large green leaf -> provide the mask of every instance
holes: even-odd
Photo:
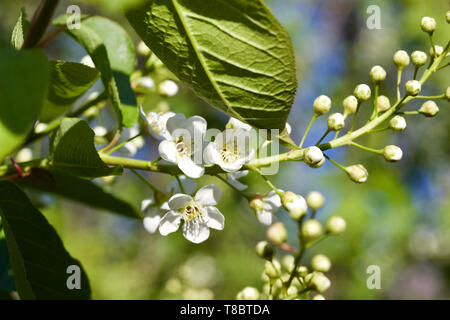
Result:
[[[0,52],[0,147],[0,162],[24,141],[27,134],[33,126],[35,120],[41,109],[48,83],[48,63],[45,54],[40,50],[35,50],[17,51],[13,49],[1,49]]]
[[[0,213],[4,227],[12,267],[18,292],[21,299],[90,299],[90,287],[88,279],[79,261],[71,257],[54,229],[40,212],[34,208],[27,196],[13,183],[9,181],[0,181]],[[67,285],[69,275],[67,271],[69,266],[78,266],[80,271],[81,288],[70,290]]]
[[[41,169],[32,169],[31,174],[19,183],[25,187],[36,188],[41,191],[49,192],[86,205],[137,219],[142,219],[142,217],[136,209],[128,203],[112,194],[105,191],[98,185],[88,180],[79,178],[58,169],[53,169],[49,171]]]
[[[0,237],[0,291],[6,292],[10,292],[16,290],[12,269],[10,262],[8,249],[5,239]]]
[[[56,132],[51,136],[50,147],[52,162],[54,166],[69,172],[74,175],[84,177],[96,177],[122,174],[123,169],[120,167],[109,168],[100,158],[95,148],[94,141],[94,132],[84,120],[77,118],[64,118],[61,122],[60,126]]]
[[[163,61],[166,66],[199,95],[215,107],[256,127],[283,129],[294,99],[297,85],[294,53],[287,33],[261,0],[147,0],[143,5],[130,10],[126,14],[130,23],[149,48]]]
[[[91,57],[97,69],[100,70],[103,83],[112,105],[120,122],[127,127],[132,127],[138,118],[138,109],[135,95],[131,88],[129,77],[134,70],[136,61],[134,48],[131,39],[122,27],[116,23],[108,19],[101,17],[91,17],[82,21],[80,29],[67,29],[66,32],[82,45]],[[62,22],[58,20],[58,25]]]
[[[24,35],[25,35],[29,25],[28,19],[27,21],[26,17],[26,13],[24,8],[22,8],[17,22],[13,30],[11,38],[11,42],[12,46],[16,49],[21,49],[23,45],[24,41]]]
[[[79,63],[63,61],[49,61],[50,75],[50,81],[46,99],[39,117],[40,121],[44,122],[48,122],[60,116],[71,108],[74,102],[92,86],[100,76],[99,71]]]

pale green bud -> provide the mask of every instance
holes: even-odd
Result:
[[[18,162],[27,162],[32,160],[33,158],[33,153],[32,149],[26,147],[22,149],[16,154],[15,159]]]
[[[302,232],[303,238],[307,241],[313,240],[316,239],[321,236],[323,231],[321,225],[319,221],[315,219],[308,219],[302,226]]]
[[[377,108],[379,112],[382,112],[388,110],[391,106],[389,98],[383,95],[379,95],[381,96],[378,96],[376,101],[377,105]]]
[[[265,264],[265,272],[268,277],[274,279],[272,278],[277,278],[280,276],[281,272],[281,266],[279,262],[275,259],[274,259],[270,262],[271,261],[267,261]]]
[[[277,222],[273,224],[267,229],[267,238],[271,241],[276,244],[281,244],[285,242],[287,238],[288,234],[288,232],[283,222]]]
[[[399,69],[403,69],[405,67],[410,63],[410,59],[408,54],[406,51],[402,50],[398,50],[394,55],[393,58],[394,62]]]
[[[444,50],[442,46],[436,45],[435,45],[433,50],[433,47],[431,47],[429,52],[431,56],[435,56],[435,54],[437,58],[438,57],[442,54]]]
[[[338,216],[332,216],[327,219],[326,226],[326,231],[331,234],[334,235],[338,235],[343,233],[346,229],[346,223],[344,219],[342,217]]]
[[[321,272],[319,272],[315,271],[314,273],[313,271],[311,278],[309,282],[311,287],[315,289],[317,291],[321,293],[325,291],[330,287],[331,283],[329,279]]]
[[[393,145],[387,145],[383,150],[383,156],[386,161],[391,162],[395,162],[400,161],[403,155],[403,153],[401,149],[397,146]]]
[[[353,165],[346,167],[346,170],[348,175],[351,180],[357,183],[363,183],[367,181],[368,177],[368,172],[365,167],[361,164],[355,164],[357,165]]]
[[[434,101],[430,100],[429,100],[424,103],[423,104],[419,110],[419,112],[427,117],[434,117],[439,111],[439,109],[437,105]]]
[[[255,194],[249,201],[249,206],[257,213],[262,211],[263,209],[264,211],[264,203],[260,194]]]
[[[371,90],[369,86],[365,84],[360,84],[358,85],[357,85],[354,91],[354,96],[360,101],[365,101],[369,99],[371,95]]]
[[[316,191],[311,191],[307,196],[307,205],[314,210],[316,210],[320,209],[323,205],[325,201],[325,199],[323,195],[320,192]]]
[[[421,27],[423,31],[428,33],[431,34],[433,33],[436,28],[436,22],[434,18],[430,17],[423,17],[421,21]]]
[[[171,80],[165,80],[159,84],[158,89],[159,94],[163,96],[171,97],[177,94],[177,93],[179,89],[177,83]]]
[[[331,262],[328,257],[322,254],[317,254],[312,258],[311,263],[312,268],[316,271],[324,272],[328,272],[330,270],[331,266]]]
[[[301,277],[305,277],[308,273],[308,268],[305,266],[298,266],[297,270],[297,274]]]
[[[283,267],[289,272],[292,272],[295,266],[295,258],[291,255],[287,255],[283,257],[282,262]]]
[[[446,100],[450,102],[450,86],[448,87],[447,88],[445,94],[445,96]]]
[[[312,299],[313,300],[326,300],[324,296],[320,294],[315,295]]]
[[[256,247],[256,251],[259,256],[267,260],[272,260],[274,252],[272,246],[266,241],[261,241],[257,243]]]
[[[424,66],[427,60],[427,56],[425,52],[416,50],[418,51],[414,51],[411,55],[412,63],[417,67]]]
[[[358,105],[358,101],[355,96],[351,95],[350,95],[343,100],[343,107],[346,113],[348,114],[352,114],[356,112]]]
[[[260,296],[260,294],[258,290],[256,288],[252,287],[246,287],[238,293],[236,297],[238,301],[239,300],[258,300]]]
[[[316,114],[320,116],[328,112],[331,107],[331,100],[328,96],[324,95],[320,95],[320,96],[316,98],[313,104],[313,107]]]
[[[407,126],[405,118],[401,116],[397,115],[390,120],[389,125],[392,130],[397,131],[404,131]]]
[[[306,214],[307,210],[307,205],[305,199],[300,195],[298,195],[290,191],[288,191],[283,193],[281,198],[283,206],[284,206],[289,213],[292,218],[297,221]]]
[[[447,23],[450,23],[450,10],[446,12],[446,19]]]
[[[421,90],[421,85],[419,81],[415,80],[410,80],[406,82],[405,87],[406,92],[410,95],[415,96],[419,94]]]
[[[345,124],[345,120],[343,115],[340,113],[332,113],[327,120],[327,125],[329,130],[335,131],[339,130],[343,128]]]
[[[324,158],[324,157],[323,153],[321,149],[315,146],[313,146],[305,149],[304,154],[304,162],[309,165],[316,165],[321,162]]]
[[[386,71],[380,66],[377,65],[373,67],[372,68],[370,72],[370,76],[373,82],[378,83],[384,81],[386,77]]]
[[[140,41],[137,47],[137,51],[140,55],[145,56],[146,56],[150,55],[151,51],[146,44],[142,41]]]
[[[293,285],[291,285],[287,290],[287,296],[293,296],[298,294],[298,288]]]

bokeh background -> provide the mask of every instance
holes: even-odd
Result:
[[[390,164],[373,154],[347,147],[330,151],[329,155],[343,164],[363,163],[368,169],[370,176],[366,184],[358,185],[352,183],[345,174],[329,163],[318,169],[311,169],[302,163],[286,163],[275,180],[278,187],[305,195],[312,190],[318,190],[326,196],[326,204],[317,217],[322,221],[334,214],[344,216],[348,227],[346,233],[338,237],[326,239],[309,251],[304,260],[307,266],[312,255],[320,252],[330,257],[333,265],[329,275],[333,286],[323,296],[332,299],[450,299],[450,238],[449,103],[440,99],[437,118],[407,117],[408,128],[403,132],[394,134],[388,131],[371,135],[360,140],[364,144],[379,148],[389,144],[399,145],[404,151],[402,162]],[[216,183],[225,191],[218,208],[226,215],[226,228],[220,232],[214,231],[208,241],[200,245],[189,243],[178,232],[166,237],[148,234],[139,222],[48,195],[30,194],[61,236],[69,252],[81,261],[90,278],[94,299],[231,299],[245,286],[262,287],[261,275],[264,263],[254,252],[255,243],[265,238],[265,228],[259,224],[245,201],[217,180],[206,176],[197,185]],[[450,37],[449,27],[445,21],[445,13],[450,7],[447,0],[356,1],[266,0],[268,5],[290,34],[298,63],[299,90],[289,120],[293,128],[292,137],[298,142],[312,115],[312,102],[320,93],[332,97],[334,112],[342,111],[341,100],[350,94],[358,83],[369,82],[369,69],[376,64],[383,66],[389,73],[381,90],[383,94],[394,97],[396,70],[391,58],[397,49],[429,51],[429,44],[419,25],[422,16],[435,16],[438,25],[434,41],[443,46]],[[211,127],[223,128],[228,118],[209,108],[182,85],[180,94],[165,100],[152,94],[144,100],[146,110],[168,104],[173,111],[204,116]],[[120,11],[122,5],[132,1],[85,0],[81,1],[61,1],[57,14],[62,14],[70,4],[78,4],[84,13],[104,15],[118,22],[128,30],[137,44],[139,40]],[[98,179],[108,190],[138,207],[150,190],[131,174],[107,183]],[[25,7],[30,17],[38,1],[2,0],[0,4],[0,41],[7,43],[21,7]],[[67,36],[63,35],[45,49],[50,58],[78,61],[85,55],[84,50]],[[423,89],[423,95],[438,95],[450,84],[449,70],[445,69],[434,75]],[[381,269],[381,290],[369,290],[366,285],[368,265],[378,265]],[[375,3],[381,9],[381,29],[368,29],[366,22],[370,15],[366,9]],[[138,152],[136,159],[155,159],[157,143],[148,136],[146,147]],[[314,143],[324,131],[326,118],[322,117],[313,128],[306,143]],[[279,211],[278,219],[286,222],[290,232],[289,242],[296,245],[296,231],[286,212]],[[257,177],[250,176],[244,180],[250,185],[250,191],[266,191]],[[158,186],[164,189],[171,178],[160,175],[146,175]],[[45,154],[45,143],[35,148],[35,154]],[[411,78],[413,70],[410,66],[404,73],[404,79]],[[418,109],[419,103],[410,103],[409,110]]]

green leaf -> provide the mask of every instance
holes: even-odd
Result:
[[[0,238],[0,291],[10,292],[16,290],[12,269],[10,262],[8,250],[5,238]]]
[[[31,170],[31,175],[21,180],[20,185],[27,187],[34,188],[64,197],[68,199],[82,203],[86,205],[119,214],[125,216],[137,219],[142,219],[142,217],[136,209],[124,200],[118,198],[114,195],[105,191],[98,185],[88,180],[79,178],[57,169],[53,169],[49,171],[43,169],[35,168]]]
[[[50,149],[53,165],[70,173],[76,176],[87,177],[96,177],[122,174],[124,168],[120,167],[109,168],[100,158],[95,148],[94,139],[95,135],[93,131],[84,120],[77,118],[63,118],[57,131],[51,136]]]
[[[13,49],[0,49],[0,139],[1,143],[0,154],[0,163],[9,154],[22,144],[33,125],[35,120],[41,109],[47,88],[48,80],[48,63],[45,54],[40,50],[35,50],[17,51]]]
[[[22,299],[89,299],[91,290],[88,279],[79,261],[70,256],[56,232],[41,213],[35,209],[26,195],[13,183],[9,181],[0,181],[0,213],[3,223],[12,266],[19,295]],[[66,269],[72,265],[80,266],[81,288],[69,290],[67,284],[69,275]]]
[[[283,129],[292,105],[297,86],[295,58],[288,34],[261,0],[217,0],[213,1],[195,0],[147,0],[145,4],[127,11],[126,15],[130,23],[149,48],[163,61],[166,66],[201,97],[215,107],[230,115],[259,128],[276,129]]]
[[[46,99],[39,117],[40,121],[47,123],[60,116],[71,108],[74,102],[82,95],[96,82],[100,75],[99,71],[79,63],[60,61],[49,61],[50,75],[50,81]]]
[[[131,88],[129,77],[134,70],[136,61],[134,48],[131,39],[122,27],[111,20],[101,17],[91,17],[81,21],[81,29],[67,29],[66,32],[82,45],[91,57],[96,67],[101,73],[103,83],[110,100],[111,104],[116,112],[118,119],[124,126],[129,127],[133,126],[138,118],[138,109],[135,95]]]
[[[11,38],[11,43],[14,48],[18,50],[22,48],[24,41],[24,35],[26,34],[29,24],[28,20],[26,18],[26,13],[24,8],[22,8],[17,22],[13,30]]]

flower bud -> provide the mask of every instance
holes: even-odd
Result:
[[[301,277],[305,277],[308,273],[308,268],[305,266],[298,266],[297,270],[297,274]]]
[[[323,151],[322,153],[321,149],[315,146],[311,146],[313,147],[308,147],[304,152],[304,159],[305,163],[311,166],[312,165],[316,165],[321,162],[324,158]]]
[[[406,127],[407,126],[405,118],[401,116],[397,115],[392,118],[389,123],[390,128],[395,131],[403,131]]]
[[[237,300],[258,300],[260,296],[260,294],[258,290],[256,288],[252,287],[246,287],[238,293],[236,297]]]
[[[281,244],[285,242],[287,238],[288,234],[288,232],[283,222],[277,222],[273,224],[267,229],[267,238],[271,241],[276,244]]]
[[[381,112],[388,110],[391,107],[389,98],[383,95],[379,95],[381,96],[378,96],[376,101],[377,105],[377,109],[380,113]]]
[[[425,64],[427,60],[427,56],[425,52],[416,50],[418,51],[414,51],[411,55],[412,63],[417,67],[419,67]]]
[[[419,112],[427,117],[434,117],[439,111],[439,109],[437,105],[434,101],[430,100],[429,100],[424,103],[423,104],[419,110]]]
[[[386,71],[380,66],[377,65],[373,67],[372,68],[370,72],[370,76],[372,80],[374,83],[378,83],[384,81],[386,77]]]
[[[351,180],[357,183],[363,183],[367,181],[368,177],[368,173],[366,169],[363,165],[359,164],[355,165],[353,165],[346,167],[347,173]]]
[[[327,125],[329,130],[337,131],[343,128],[345,124],[345,120],[343,115],[340,113],[334,113],[330,115],[327,121]]]
[[[264,211],[264,203],[260,194],[256,194],[251,198],[249,202],[249,206],[256,212],[261,212],[263,209]]]
[[[400,161],[403,155],[403,153],[401,149],[397,146],[393,145],[387,145],[383,150],[383,156],[386,161],[391,162],[395,162]]]
[[[365,101],[369,99],[371,95],[371,91],[369,86],[365,84],[360,84],[355,88],[354,92],[354,96],[360,101]]]
[[[274,278],[278,278],[281,272],[281,267],[280,263],[276,260],[275,259],[270,262],[271,261],[267,261],[265,265],[265,272],[268,277],[273,279]]]
[[[282,262],[283,267],[290,273],[294,269],[295,265],[295,258],[291,255],[287,255],[283,257]],[[288,276],[289,278],[289,275]]]
[[[315,219],[308,219],[302,226],[302,232],[303,238],[307,241],[313,240],[316,239],[321,236],[323,231],[321,225],[319,221]]]
[[[320,96],[316,98],[313,104],[313,106],[315,113],[319,116],[324,114],[328,112],[331,107],[331,101],[329,97],[325,95],[320,95]]]
[[[445,96],[446,100],[450,102],[450,86],[448,87],[447,88],[445,94]]]
[[[329,279],[321,272],[314,271],[311,275],[311,277],[309,283],[312,288],[321,293],[325,291],[330,287],[331,283]]]
[[[166,80],[162,82],[161,82],[158,87],[158,91],[161,95],[170,97],[176,95],[178,91],[178,87],[177,83],[171,80]]]
[[[436,28],[436,22],[434,18],[430,17],[423,17],[421,21],[421,27],[423,31],[428,33],[431,34],[433,33]]]
[[[330,270],[331,266],[331,262],[328,257],[322,254],[318,254],[314,256],[311,261],[312,268],[316,271],[324,272],[328,272]]]
[[[96,126],[93,130],[96,136],[103,137],[108,133],[106,132],[108,132],[106,128],[102,126]]]
[[[446,12],[446,19],[447,23],[450,23],[450,10]]]
[[[341,234],[345,231],[346,227],[346,223],[344,219],[342,217],[338,216],[333,216],[329,217],[326,223],[326,231],[329,233],[333,235],[337,235]]]
[[[137,47],[137,51],[140,55],[145,56],[146,56],[150,55],[151,51],[146,44],[142,41],[140,41]]]
[[[311,209],[316,210],[320,209],[323,205],[325,200],[323,195],[320,192],[316,191],[311,191],[307,196],[307,204]]]
[[[421,90],[421,85],[419,81],[415,80],[410,80],[406,82],[405,87],[406,92],[410,95],[415,96],[419,94]]]
[[[15,160],[18,162],[26,162],[31,161],[33,157],[33,153],[32,149],[26,147],[18,151],[15,157]]]
[[[149,90],[153,89],[155,86],[155,84],[152,78],[147,76],[139,78],[136,81],[136,85],[140,87],[141,88]]]
[[[433,47],[431,47],[429,52],[431,56],[435,56],[435,52],[436,53],[436,57],[439,57],[443,52],[443,47],[438,45],[435,45],[433,50]]]
[[[289,213],[292,218],[293,219],[297,221],[306,214],[307,210],[307,205],[305,199],[300,195],[298,195],[290,191],[288,191],[283,193],[281,198],[283,206],[284,206]]]
[[[256,247],[256,251],[259,256],[267,260],[272,260],[274,252],[272,246],[266,241],[261,241],[257,243]]]
[[[410,62],[410,59],[407,52],[403,50],[399,50],[394,54],[393,58],[394,62],[396,65],[400,70],[407,66]]]
[[[355,113],[357,109],[358,105],[358,101],[355,96],[351,95],[350,95],[343,100],[343,107],[346,113],[351,114]]]
[[[326,300],[324,296],[320,294],[315,295],[312,299],[313,300]]]

